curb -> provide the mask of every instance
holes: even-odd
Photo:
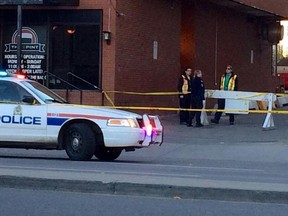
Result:
[[[26,177],[4,176],[0,176],[0,187],[3,188],[32,189],[60,191],[78,192],[85,193],[96,193],[103,194],[124,195],[148,196],[172,198],[177,199],[197,199],[214,200],[233,201],[271,203],[279,203],[288,204],[288,192],[274,191],[247,190],[224,188],[195,187],[191,186],[179,186],[156,184],[122,183],[124,182],[109,182],[107,183],[99,181],[72,180],[60,179],[54,179],[34,178]]]

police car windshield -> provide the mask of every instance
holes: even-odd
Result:
[[[39,83],[38,82],[30,81],[24,80],[26,81],[22,81],[23,85],[24,85],[28,88],[44,102],[47,103],[67,103],[67,101],[66,101],[62,98],[47,88]]]

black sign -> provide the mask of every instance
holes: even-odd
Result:
[[[30,4],[28,5],[33,4],[43,4],[43,0],[0,0],[0,5],[23,5],[28,4],[26,5]]]
[[[22,40],[21,49],[22,53],[21,56],[21,70],[31,79],[38,80],[44,80],[44,71],[46,71],[46,43],[45,45],[46,37],[46,30],[45,26],[35,26],[27,27],[23,26],[22,29]],[[5,30],[4,43],[5,47],[4,52],[2,63],[2,67],[8,72],[13,73],[17,72],[17,50],[18,46],[17,41],[17,30],[12,26],[7,26]]]
[[[55,5],[62,6],[60,5],[67,6],[79,6],[79,0],[0,0],[0,5]]]

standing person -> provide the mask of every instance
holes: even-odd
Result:
[[[195,70],[194,73],[194,78],[192,79],[191,86],[191,108],[194,109],[202,109],[203,107],[203,100],[205,100],[205,90],[204,83],[202,79],[202,71],[200,70]],[[193,111],[190,113],[190,117],[187,126],[190,127],[192,126],[192,121],[195,115],[196,115],[196,127],[203,127],[203,124],[201,124],[201,111]]]
[[[188,109],[190,108],[191,100],[191,83],[190,81],[192,69],[189,67],[187,67],[184,72],[180,77],[178,82],[178,86],[177,86],[179,94],[179,102],[180,108],[184,108]],[[180,124],[184,124],[186,125],[189,119],[189,111],[183,111],[181,109],[179,114],[180,120]]]
[[[230,65],[228,65],[226,69],[226,73],[221,76],[220,85],[220,90],[229,91],[237,91],[238,89],[238,80],[237,75],[233,73],[232,66]],[[211,119],[211,122],[217,124],[218,124],[222,114],[222,112],[216,112],[214,118],[215,119]],[[218,99],[218,109],[224,109],[225,107],[225,99]],[[227,114],[229,115],[229,119],[230,125],[234,125],[234,114]]]

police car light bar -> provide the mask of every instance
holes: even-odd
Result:
[[[4,71],[0,71],[0,76],[8,76],[8,73]]]
[[[23,79],[27,78],[26,74],[20,71],[20,72],[15,73],[14,76],[19,79]]]
[[[24,73],[20,71],[21,72],[13,73],[9,73],[5,71],[0,71],[0,77],[15,77],[19,79],[26,79],[27,77],[28,76]]]

